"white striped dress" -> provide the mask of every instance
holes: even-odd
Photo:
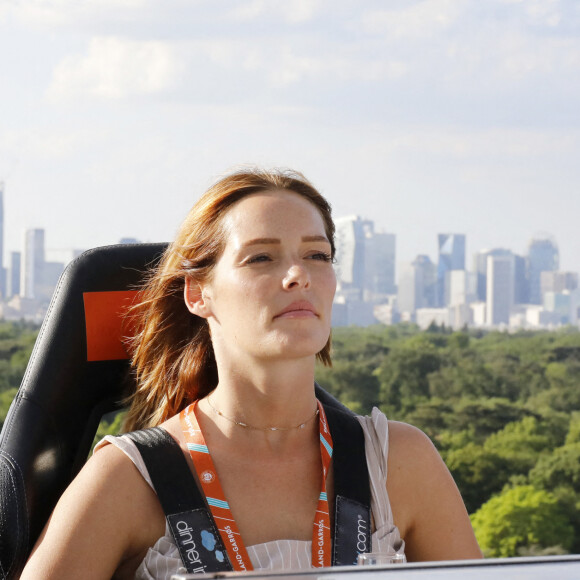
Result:
[[[394,525],[392,512],[386,489],[388,445],[388,421],[384,414],[375,408],[370,417],[358,417],[365,435],[365,447],[371,487],[371,509],[376,530],[372,535],[372,551],[391,554],[404,552],[404,541],[401,540],[398,528]],[[250,559],[255,569],[272,570],[309,569],[311,565],[311,541],[285,540],[278,540],[246,547]],[[173,541],[169,528],[166,526],[165,534],[151,547],[135,574],[135,580],[169,580],[173,574],[187,572],[182,565],[177,547]],[[106,436],[95,449],[95,451],[108,443],[112,443],[120,449],[131,459],[146,481],[152,486],[147,470],[139,453],[131,440],[127,437],[118,437]]]

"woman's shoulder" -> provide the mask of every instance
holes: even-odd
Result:
[[[399,451],[406,452],[413,451],[419,453],[433,454],[438,455],[438,452],[430,439],[422,430],[410,424],[394,420],[388,420],[389,429],[389,433],[391,444],[397,447]]]
[[[388,419],[384,413],[375,407],[369,416],[357,415],[357,418],[361,424],[365,433],[377,439],[380,445],[388,450],[389,456],[402,456],[407,457],[409,453],[429,456],[438,457],[438,453],[428,436],[418,428],[406,423],[394,420]]]
[[[128,566],[133,572],[148,546],[164,533],[164,514],[158,515],[159,505],[152,490],[143,479],[132,462],[120,449],[113,445],[104,445],[92,455],[60,499],[32,555],[26,570],[25,578],[79,577],[88,568],[101,575],[111,577],[115,571]],[[89,535],[84,532],[88,529],[92,530]]]
[[[450,473],[435,446],[426,434],[414,426],[396,421],[389,421],[389,431],[390,449],[388,461],[389,473],[387,487],[393,510],[395,520],[407,543],[409,560],[472,558],[481,557],[476,543],[462,499]]]
[[[424,432],[418,428],[409,424],[397,421],[389,420],[389,452],[388,463],[391,480],[395,478],[391,483],[396,484],[406,490],[415,489],[417,485],[424,485],[427,477],[430,479],[439,474],[447,478],[447,469],[434,444]]]
[[[142,513],[143,507],[151,508],[155,506],[156,498],[151,488],[143,474],[136,464],[135,457],[126,449],[131,446],[130,439],[123,437],[119,437],[112,441],[108,438],[100,443],[73,484],[82,492],[86,488],[87,492],[99,497],[101,501],[106,498],[106,504],[114,506],[122,513],[132,510],[136,513],[127,514],[133,518]],[[124,503],[128,496],[137,501],[131,501],[129,506]],[[134,507],[141,503],[140,510]]]

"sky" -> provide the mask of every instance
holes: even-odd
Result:
[[[397,261],[411,261],[418,253],[437,258],[437,233],[462,233],[467,235],[467,267],[477,249],[505,247],[523,255],[532,236],[550,234],[559,245],[562,269],[580,272],[580,2],[574,0],[17,0],[0,0],[0,177],[5,189],[5,253],[20,249],[25,228],[45,228],[47,249],[88,248],[117,242],[123,236],[148,241],[169,241],[194,201],[220,176],[244,164],[299,169],[332,203],[335,217],[356,214],[375,221],[376,230],[397,234]]]

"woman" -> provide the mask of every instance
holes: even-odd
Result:
[[[200,479],[217,477],[231,510],[232,525],[243,554],[243,568],[306,567],[316,563],[312,555],[313,523],[323,497],[333,504],[333,471],[324,467],[324,450],[319,436],[324,414],[313,389],[316,358],[329,365],[331,313],[336,282],[332,264],[334,256],[334,228],[328,203],[301,175],[287,172],[254,171],[237,172],[216,183],[194,206],[146,287],[142,302],[136,309],[137,334],[133,344],[133,364],[138,386],[128,414],[128,430],[160,425],[179,443],[193,473],[196,469],[187,440],[198,428],[202,442],[211,451],[212,468],[199,474]],[[133,443],[126,437],[105,440],[60,500],[24,571],[23,578],[168,578],[180,568],[179,554],[166,527],[164,514]],[[428,438],[411,426],[390,422],[376,410],[371,418],[359,418],[364,431],[372,494],[373,550],[400,552],[404,549],[409,560],[481,558],[462,500],[450,475]]]

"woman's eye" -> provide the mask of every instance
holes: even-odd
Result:
[[[269,261],[272,259],[267,255],[265,254],[260,254],[260,255],[253,256],[249,258],[246,262],[247,263],[257,263]]]
[[[330,254],[323,252],[318,252],[311,255],[311,259],[323,261],[327,262],[331,262],[332,260]]]

